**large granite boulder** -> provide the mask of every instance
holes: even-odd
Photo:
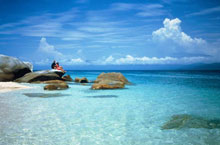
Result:
[[[64,76],[64,72],[63,72],[59,70],[45,70],[43,71],[39,71],[28,73],[22,77],[15,80],[16,82],[25,83],[38,83],[51,80],[64,80],[60,77],[62,77],[63,74]]]
[[[4,55],[1,55],[0,53],[0,81],[12,81],[25,75],[26,74],[31,72],[33,68],[32,64],[28,62],[23,62],[18,59],[17,58]]]
[[[100,74],[94,82],[94,83],[91,88],[92,89],[117,89],[124,88],[125,84],[129,84],[129,82],[121,73],[117,73],[113,72],[114,73],[104,73]]]
[[[119,81],[124,83],[125,84],[129,84],[129,82],[124,76],[122,73],[110,72],[112,73],[101,73],[97,78],[95,81],[95,83],[98,83],[104,80]]]

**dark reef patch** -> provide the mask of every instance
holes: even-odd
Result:
[[[220,129],[220,119],[210,120],[202,117],[196,116],[185,114],[181,114],[179,115],[173,115],[171,119],[164,124],[161,128],[162,130],[167,129],[174,129],[191,128],[197,128],[214,129]]]

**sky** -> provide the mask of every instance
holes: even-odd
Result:
[[[60,65],[67,66],[85,66],[85,67],[94,65],[107,66],[126,66],[128,67],[136,65],[184,65],[202,63],[207,64],[220,62],[220,0],[121,0],[36,0],[0,0],[0,54],[16,57],[24,61],[28,61],[38,68],[49,67],[53,60],[59,61]]]

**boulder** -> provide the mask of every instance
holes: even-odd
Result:
[[[64,76],[64,72],[63,72],[59,70],[43,70],[45,71],[40,71],[32,72],[27,74],[22,77],[15,80],[16,82],[25,83],[33,83],[37,82],[36,83],[52,80],[64,80],[60,77],[62,77],[63,74]]]
[[[95,83],[99,83],[101,81],[105,80],[118,81],[123,82],[125,84],[130,84],[128,80],[126,79],[122,73],[110,72],[112,73],[101,73],[97,78],[95,81]]]
[[[32,64],[28,62],[23,62],[18,59],[17,58],[4,55],[1,55],[0,53],[0,81],[12,81],[25,75],[26,74],[31,72],[33,68]]]
[[[117,89],[124,88],[125,84],[129,84],[129,81],[120,73],[116,73],[112,72],[114,73],[104,73],[100,74],[94,82],[94,83],[91,88],[92,89]]]
[[[70,87],[66,84],[49,84],[45,86],[44,85],[44,90],[63,90],[68,88]]]
[[[70,81],[70,82],[74,80],[69,76],[71,75],[66,75],[61,78],[65,81]]]
[[[44,81],[44,83],[49,84],[45,86],[44,89],[45,90],[63,90],[69,88],[69,87],[65,81],[59,80],[52,80],[48,81]]]
[[[75,82],[80,83],[89,83],[88,79],[85,77],[81,77],[83,78],[75,78]]]

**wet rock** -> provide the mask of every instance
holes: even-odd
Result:
[[[100,83],[94,83],[91,88],[95,90],[100,89],[117,89],[124,88],[125,84],[124,83],[119,81],[115,81],[103,80],[103,81],[98,82]]]
[[[12,81],[23,76],[28,73],[32,71],[33,67],[31,63],[27,62],[23,62],[16,58],[4,55],[1,55],[0,53],[0,81]]]
[[[64,83],[60,83],[62,84],[49,84],[45,86],[44,85],[44,90],[64,90],[69,88],[70,87],[66,84]]]
[[[59,80],[51,80],[47,81],[44,81],[44,83],[49,84],[45,86],[44,89],[45,90],[63,90],[69,88],[69,87],[65,81]]]
[[[202,128],[211,129],[220,128],[220,120],[209,120],[202,117],[194,116],[186,114],[182,114],[180,115],[176,115],[172,116],[171,120],[170,120],[164,124],[161,128],[162,129],[174,129],[191,128]]]
[[[24,83],[32,83],[37,82],[37,83],[50,80],[62,80],[61,76],[65,74],[62,71],[58,70],[45,70],[43,71],[39,71],[28,73],[22,77],[15,80],[15,82]]]
[[[69,81],[72,82],[74,80],[69,76],[71,75],[66,75],[61,78],[65,81]]]
[[[75,82],[80,83],[89,83],[88,79],[85,77],[81,77],[83,78],[75,78]]]
[[[96,89],[94,90],[101,89],[117,89],[124,88],[125,84],[129,84],[129,82],[121,73],[117,73],[113,72],[114,73],[104,73],[100,74],[94,82],[94,83],[91,88],[92,89]]]

